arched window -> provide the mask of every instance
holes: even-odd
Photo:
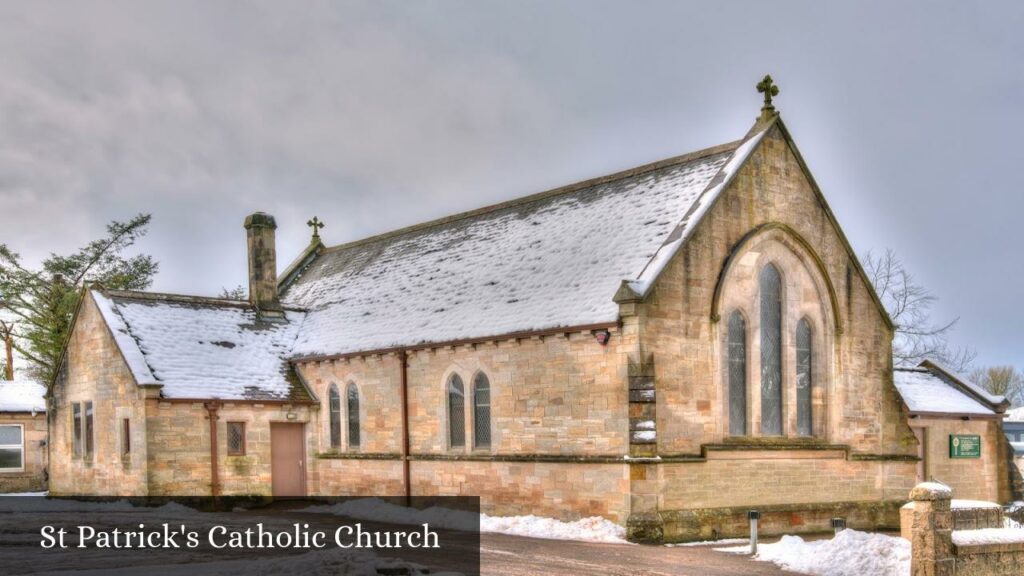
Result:
[[[742,436],[747,434],[747,413],[746,409],[747,391],[746,352],[746,323],[742,314],[738,310],[731,313],[728,321],[727,350],[729,414],[729,434],[735,436]]]
[[[349,448],[355,448],[360,446],[360,425],[359,406],[360,402],[358,389],[354,383],[349,383],[347,387],[348,444]]]
[[[762,433],[766,435],[782,435],[782,286],[780,273],[773,264],[767,264],[761,271],[759,282],[760,294],[761,378],[761,421]]]
[[[812,436],[812,410],[811,406],[812,392],[812,333],[810,324],[805,317],[798,324],[796,332],[796,388],[797,410],[797,431],[799,435]]]
[[[339,448],[341,444],[341,404],[339,392],[337,386],[332,383],[329,390],[329,414],[330,436],[330,442],[331,448]]]
[[[453,448],[462,447],[465,445],[465,408],[464,387],[461,379],[456,373],[449,378],[448,387],[449,437],[449,446]]]
[[[474,420],[474,447],[489,447],[491,442],[491,417],[489,380],[483,372],[478,372],[473,380]]]

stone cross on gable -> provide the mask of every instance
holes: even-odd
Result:
[[[310,226],[313,230],[312,240],[318,240],[320,237],[319,233],[319,229],[324,227],[326,225],[318,219],[315,215],[312,219],[307,222],[307,226]]]
[[[772,97],[779,95],[779,88],[773,81],[770,75],[766,75],[756,86],[758,92],[764,94],[764,104],[762,108],[762,112],[774,112],[775,109],[772,103]]]

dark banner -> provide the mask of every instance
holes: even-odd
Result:
[[[447,573],[471,575],[480,573],[479,499],[466,497],[394,498],[148,498],[115,498],[62,499],[33,496],[0,498],[0,572],[7,574],[59,573],[118,575],[124,574],[237,575],[409,575]]]

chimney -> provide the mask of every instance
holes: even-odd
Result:
[[[249,285],[249,300],[261,313],[273,316],[283,313],[278,297],[277,287],[275,237],[276,224],[272,215],[257,211],[247,217],[244,224],[247,234]]]

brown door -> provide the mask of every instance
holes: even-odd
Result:
[[[927,432],[925,428],[917,427],[911,427],[913,432],[918,441],[918,455],[919,459],[917,465],[917,481],[918,483],[926,481],[926,466],[927,444]]]
[[[272,492],[273,496],[306,496],[305,473],[304,428],[303,424],[285,423],[271,423]]]

